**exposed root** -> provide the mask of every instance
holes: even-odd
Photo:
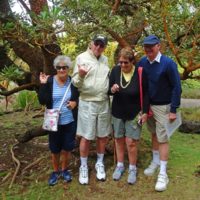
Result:
[[[32,118],[37,118],[45,116],[44,115],[44,109],[45,111],[44,106],[43,108],[38,111],[40,112],[37,112],[34,116],[33,114]]]
[[[2,185],[5,181],[6,182],[7,179],[11,176],[11,172],[8,172],[6,176],[2,179],[1,183]]]
[[[17,165],[15,172],[12,178],[11,182],[9,186],[9,189],[11,189],[14,182],[19,171],[20,167],[20,165],[21,165],[19,160],[15,157],[13,149],[13,148],[19,143],[15,144],[11,147],[10,151],[12,156],[12,158]]]
[[[22,170],[22,176],[25,172],[25,171],[29,169],[33,166],[39,163],[39,162],[45,158],[46,157],[41,157],[39,158],[33,162],[31,163]]]

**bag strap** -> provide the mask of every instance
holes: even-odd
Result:
[[[141,112],[143,108],[143,96],[142,83],[142,74],[143,68],[142,67],[138,67],[139,82],[139,84],[140,96],[140,100]]]
[[[63,104],[66,96],[70,88],[71,84],[71,79],[70,82],[67,88],[63,97],[60,105],[58,109],[60,111]]]

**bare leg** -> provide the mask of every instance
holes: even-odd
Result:
[[[160,143],[159,146],[160,160],[165,161],[167,161],[169,156],[169,143],[168,142],[166,143]]]
[[[128,153],[129,160],[129,164],[134,165],[136,165],[137,159],[137,147],[138,141],[131,138],[127,138],[126,136],[126,142]]]
[[[80,143],[80,149],[79,147],[80,151],[80,156],[83,157],[88,157],[89,151],[89,147],[90,141],[86,139],[83,137],[82,136]]]
[[[116,146],[117,160],[118,162],[122,162],[123,163],[124,162],[124,158],[125,146],[125,138],[124,137],[122,138],[116,138],[115,140]]]
[[[105,147],[107,143],[108,139],[108,137],[104,137],[102,138],[98,137],[97,140],[97,153],[102,154],[106,153],[105,152]]]
[[[52,159],[53,170],[56,172],[59,171],[59,167],[60,157],[60,153],[56,154],[52,153],[51,155]]]
[[[71,155],[71,152],[67,151],[62,150],[64,151],[61,152],[61,156],[62,162],[61,163],[62,171],[63,171],[68,168],[68,163],[69,165],[68,161],[69,163],[69,159]]]
[[[156,134],[154,133],[152,133],[152,150],[159,151],[159,145]]]

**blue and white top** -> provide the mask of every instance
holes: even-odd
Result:
[[[70,79],[69,77],[63,86],[59,85],[57,81],[54,76],[53,81],[53,109],[58,109],[61,103],[63,97],[67,88],[70,83]],[[74,121],[73,115],[71,110],[67,108],[67,102],[70,100],[71,96],[71,88],[70,88],[64,100],[64,102],[61,108],[60,113],[59,121],[58,123],[59,125],[63,125],[68,124]]]

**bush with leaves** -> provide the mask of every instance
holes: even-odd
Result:
[[[20,70],[17,66],[13,64],[14,65],[6,66],[0,73],[0,81],[5,81],[3,80],[11,81],[15,82],[16,80],[20,80],[24,78],[24,72]]]
[[[37,96],[36,92],[32,91],[25,90],[20,92],[19,93],[16,98],[16,102],[14,106],[17,109],[29,110],[37,108],[41,107],[40,106]]]

